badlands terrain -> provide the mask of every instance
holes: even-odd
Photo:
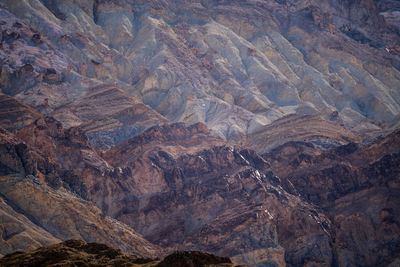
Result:
[[[400,266],[400,2],[395,0],[41,0],[0,0],[0,258],[0,266],[30,265],[87,266],[294,266]]]

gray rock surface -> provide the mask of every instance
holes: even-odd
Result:
[[[2,26],[4,39],[2,59],[5,63],[2,72],[5,93],[15,95],[24,102],[37,107],[47,101],[49,113],[53,114],[66,126],[84,124],[90,120],[71,108],[82,97],[92,95],[99,84],[112,84],[129,96],[133,96],[169,120],[191,123],[202,122],[226,139],[238,140],[289,114],[308,115],[319,115],[326,119],[335,111],[345,126],[361,134],[372,130],[384,128],[398,119],[400,109],[399,74],[399,37],[396,31],[396,3],[388,1],[366,1],[354,3],[333,1],[246,1],[246,5],[238,1],[221,2],[217,1],[133,1],[17,1],[7,0],[2,2],[2,14],[6,23]],[[137,134],[146,128],[133,126],[133,122],[123,125],[109,121],[100,120],[97,124],[113,126],[120,137],[105,141],[109,129],[89,134],[94,143],[107,147],[131,136],[127,131]],[[27,60],[36,57],[29,73],[16,74]],[[42,44],[28,41],[34,33],[25,28],[29,26],[39,32]],[[55,70],[53,81],[47,81],[44,69],[50,67]],[[26,21],[20,29],[11,26],[17,18]],[[146,121],[146,127],[157,124],[163,119]],[[15,40],[9,35],[14,33],[20,36]]]

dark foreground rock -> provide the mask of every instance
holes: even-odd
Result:
[[[29,252],[20,252],[20,251],[9,254],[0,259],[0,266],[53,266],[134,266],[137,264],[143,264],[155,261],[156,260],[138,258],[123,254],[120,250],[111,248],[106,245],[95,243],[85,243],[84,241],[76,240],[69,240],[58,244],[46,247],[42,247]]]
[[[150,266],[165,267],[169,266],[182,267],[192,267],[223,266],[228,267],[233,265],[229,258],[218,257],[211,254],[194,251],[192,252],[176,252],[168,256],[160,262],[158,259],[140,258],[123,254],[120,249],[115,249],[103,244],[95,243],[89,243],[79,240],[69,240],[58,244],[46,247],[42,247],[31,251],[23,252],[20,251],[9,254],[0,259],[0,266],[22,266],[26,267],[47,266],[131,266]]]
[[[211,254],[194,251],[187,251],[183,252],[176,252],[164,258],[156,267],[167,267],[171,266],[180,267],[199,267],[212,265],[215,266],[232,266],[232,262],[229,258],[223,257],[219,257]]]

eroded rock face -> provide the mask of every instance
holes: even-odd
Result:
[[[3,39],[1,53],[2,62],[1,83],[3,92],[17,97],[27,104],[42,108],[67,126],[84,125],[92,143],[104,149],[140,133],[147,128],[169,119],[174,122],[203,123],[226,139],[237,141],[278,119],[294,113],[298,115],[321,115],[325,120],[335,114],[339,123],[361,134],[383,128],[397,120],[400,112],[398,86],[399,76],[398,30],[396,20],[397,4],[390,1],[270,1],[261,3],[257,1],[178,1],[90,1],[84,4],[79,1],[56,2],[35,0],[33,4],[3,1],[1,14],[4,22],[1,26]],[[103,111],[96,110],[100,106],[104,107]],[[86,110],[81,103],[89,105]]]
[[[64,129],[58,121],[50,117],[41,116],[32,123],[17,131],[18,137],[27,141],[26,145],[3,129],[2,173],[7,176],[2,183],[6,201],[14,204],[37,223],[59,209],[66,210],[70,202],[64,200],[44,213],[29,196],[54,202],[52,195],[63,197],[64,188],[92,201],[107,214],[125,223],[145,236],[149,240],[167,248],[204,250],[231,257],[236,264],[275,264],[279,266],[326,265],[355,265],[358,258],[368,254],[375,255],[365,258],[364,265],[370,266],[388,263],[396,258],[397,217],[398,143],[398,131],[372,141],[367,145],[352,143],[342,145],[335,141],[336,131],[322,141],[316,138],[287,142],[261,157],[255,151],[225,144],[224,140],[214,134],[203,124],[186,125],[182,123],[152,127],[136,137],[102,154],[93,149],[79,127]],[[34,245],[25,246],[17,238],[6,239],[4,249],[5,253],[17,248],[32,248],[68,237],[91,238],[108,227],[104,221],[96,222],[97,230],[72,233],[64,218],[61,225],[59,221],[46,222],[42,228],[51,235],[48,240],[37,236],[37,230],[27,222],[19,226],[10,223],[4,235],[28,233]],[[93,218],[85,209],[94,209],[83,205],[75,216]],[[25,109],[15,119],[20,120],[32,111]],[[113,239],[100,235],[97,240],[113,243]],[[75,220],[74,227],[82,228],[80,220]],[[9,102],[18,108],[19,102]],[[288,120],[276,125],[286,125]],[[304,117],[299,122],[308,122]],[[288,135],[295,140],[298,136]]]
[[[324,120],[317,116],[308,116],[290,115],[275,121],[271,124],[256,131],[249,136],[245,144],[258,152],[262,154],[284,144],[300,140],[304,142],[309,142],[321,147],[331,148],[347,144],[350,142],[356,142],[361,140],[359,136],[342,125],[336,120],[337,118],[328,121]],[[363,133],[369,135],[368,130]],[[377,133],[372,130],[372,135]]]
[[[152,256],[159,253],[159,248],[142,238],[136,231],[149,240],[169,250],[180,249],[202,250],[231,257],[234,263],[255,266],[392,266],[399,262],[399,131],[400,122],[398,1],[313,1],[122,1],[39,0],[25,1],[3,0],[0,5],[0,128],[0,197],[1,217],[7,223],[1,224],[1,255],[20,249],[29,249],[71,238],[107,243],[129,253]]]
[[[12,206],[1,196],[0,203],[0,208],[1,230],[0,253],[3,255],[14,252],[17,250],[27,250],[36,248],[42,246],[53,244],[61,241],[48,232],[38,226],[19,212],[14,210],[16,208]]]
[[[263,158],[271,164],[271,167],[280,178],[286,180],[286,189],[291,183],[297,191],[310,201],[322,206],[326,205],[328,206],[334,201],[342,196],[352,192],[394,181],[399,178],[399,171],[396,166],[399,159],[399,132],[396,131],[383,138],[376,140],[371,144],[365,145],[353,143],[332,148],[325,148],[309,142],[289,142],[265,154]]]
[[[308,142],[296,142],[288,143],[269,152],[263,156],[271,165],[272,170],[278,173],[285,188],[292,193],[300,195],[305,199],[321,207],[332,221],[334,232],[333,238],[336,255],[336,261],[339,266],[355,266],[359,264],[366,266],[385,266],[400,256],[396,251],[400,243],[400,233],[398,225],[399,217],[395,207],[400,204],[399,191],[400,166],[399,147],[399,132],[397,131],[368,145],[350,143],[346,145],[331,149],[322,149]]]
[[[154,256],[161,252],[157,247],[148,242],[126,225],[103,215],[101,211],[92,204],[78,197],[68,190],[75,187],[69,185],[70,181],[61,179],[69,177],[63,177],[62,168],[44,157],[7,131],[1,129],[0,136],[0,163],[0,192],[2,203],[2,236],[0,249],[2,254],[9,253],[16,249],[28,249],[50,244],[69,238],[75,238],[106,243],[118,247],[124,251],[138,255],[149,257]],[[80,184],[79,189],[84,189]]]
[[[126,223],[139,231],[149,240],[163,246],[209,251],[217,254],[231,256],[234,262],[244,264],[275,264],[279,266],[285,266],[285,257],[304,260],[306,253],[309,262],[323,262],[328,266],[332,263],[333,257],[330,242],[330,220],[313,207],[304,202],[299,198],[284,191],[279,180],[270,170],[270,165],[253,151],[224,145],[215,147],[211,142],[205,143],[195,137],[189,139],[192,155],[179,148],[188,145],[184,133],[193,131],[195,126],[187,128],[175,124],[172,128],[150,129],[139,138],[110,150],[105,156],[113,166],[135,170],[122,178],[125,186],[135,181],[144,181],[152,177],[153,181],[151,191],[139,190],[145,185],[139,184],[130,190],[122,190],[114,186],[107,190],[92,191],[95,200],[103,197],[98,195],[113,188],[114,195],[108,200],[113,203],[112,216]],[[326,249],[314,250],[306,244],[324,244]],[[200,142],[201,148],[210,145],[210,149],[196,149]],[[144,170],[152,170],[156,174],[150,175]],[[135,147],[140,148],[141,154],[135,152]],[[171,132],[177,134],[169,137]]]
[[[0,99],[1,107],[0,105],[1,112],[0,123],[2,127],[8,130],[17,130],[27,126],[40,117],[40,113],[28,106],[24,105],[18,101],[13,98],[6,95],[0,93]]]

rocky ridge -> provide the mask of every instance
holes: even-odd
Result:
[[[219,267],[230,267],[234,266],[229,258],[218,257],[210,254],[192,251],[190,252],[176,252],[166,257],[162,260],[146,258],[140,258],[124,254],[119,250],[111,248],[106,245],[97,243],[87,243],[77,240],[69,240],[58,244],[47,247],[43,247],[29,252],[17,252],[8,255],[0,259],[1,266],[23,266],[32,267],[40,265],[51,266],[73,266],[77,265],[82,266],[131,266],[133,267],[144,266],[150,267],[177,266]]]

